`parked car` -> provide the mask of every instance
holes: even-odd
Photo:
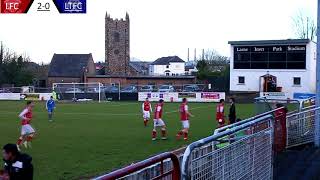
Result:
[[[198,85],[188,85],[184,87],[183,92],[201,92],[202,91],[199,87]]]
[[[70,88],[66,89],[65,93],[84,93],[81,89],[77,88]]]
[[[146,86],[142,86],[140,90],[140,92],[151,92],[155,91],[155,89],[153,85],[144,85]]]
[[[0,93],[12,93],[12,92],[6,89],[2,89],[1,91],[0,89]]]
[[[158,91],[161,92],[175,92],[175,90],[173,86],[171,85],[164,85],[160,86]]]
[[[119,88],[116,86],[107,86],[109,87],[104,87],[103,90],[105,93],[118,93],[119,92]]]
[[[122,93],[134,93],[138,92],[137,87],[133,85],[129,85],[131,86],[128,86],[122,89],[121,92]]]
[[[89,87],[87,90],[88,93],[99,93],[99,87]],[[102,88],[100,88],[100,91],[102,91]]]

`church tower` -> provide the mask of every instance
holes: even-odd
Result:
[[[105,22],[105,51],[106,73],[108,75],[119,75],[124,76],[129,75],[130,71],[129,67],[130,55],[130,48],[129,35],[130,29],[129,16],[127,12],[125,19],[119,19],[121,20],[111,18],[109,14],[106,13]]]

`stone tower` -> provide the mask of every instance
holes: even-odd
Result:
[[[129,68],[130,54],[129,43],[130,45],[129,38],[129,31],[130,33],[129,25],[130,27],[129,16],[127,12],[125,19],[119,19],[121,20],[111,18],[109,14],[106,13],[105,22],[105,52],[106,70],[106,74],[111,75],[129,75],[130,70]]]

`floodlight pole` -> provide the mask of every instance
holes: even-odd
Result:
[[[320,105],[320,0],[318,0],[317,17],[317,52],[316,71],[316,107],[319,107]],[[317,112],[316,114],[315,125],[315,146],[319,148],[320,146],[320,116]]]

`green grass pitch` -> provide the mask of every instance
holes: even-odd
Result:
[[[155,141],[151,141],[152,120],[146,128],[143,125],[141,110],[141,103],[135,102],[123,102],[83,103],[57,103],[57,108],[54,117],[54,122],[49,122],[47,117],[44,102],[36,102],[32,124],[38,133],[32,144],[32,149],[21,149],[32,156],[35,169],[35,179],[40,180],[63,180],[88,178],[132,163],[146,158],[159,153],[176,149],[194,141],[212,134],[216,126],[215,115],[215,103],[189,103],[190,112],[196,116],[190,119],[191,126],[190,135],[188,142],[180,141],[176,141],[175,135],[181,127],[178,111],[179,103],[165,103],[163,118],[167,124],[168,136],[168,140],[164,141],[160,140]],[[20,127],[18,115],[24,106],[25,102],[11,101],[0,101],[0,143],[1,147],[7,143],[15,143],[20,133]],[[237,115],[242,119],[252,116],[254,113],[254,104],[237,104]],[[153,107],[156,103],[152,103]]]

